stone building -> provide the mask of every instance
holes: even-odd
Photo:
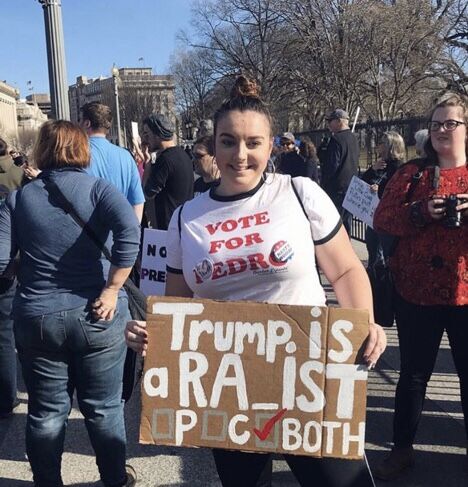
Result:
[[[18,135],[17,114],[17,99],[19,96],[19,91],[13,87],[0,80],[0,137],[10,141],[17,139]]]
[[[36,103],[39,108],[42,112],[44,114],[48,117],[51,112],[51,99],[49,93],[34,93],[26,96],[26,101]]]
[[[113,114],[113,124],[109,133],[109,138],[114,144],[118,142],[116,107],[116,99],[118,95],[122,140],[126,146],[131,145],[131,121],[140,123],[144,117],[152,112],[160,112],[171,118],[176,124],[174,93],[175,86],[171,75],[154,75],[151,68],[121,68],[116,71],[114,76],[91,79],[84,76],[77,77],[75,84],[69,87],[70,116],[72,122],[79,122],[80,108],[87,102],[98,101],[111,107]]]
[[[47,121],[47,115],[42,112],[37,103],[26,100],[17,100],[17,106],[18,134],[20,137],[26,132],[37,132],[45,121]]]

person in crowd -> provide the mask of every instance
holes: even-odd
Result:
[[[131,205],[113,184],[85,173],[91,159],[86,133],[78,126],[66,121],[59,120],[45,122],[39,132],[34,152],[34,159],[41,172],[38,178],[8,196],[6,202],[0,209],[0,273],[6,269],[12,257],[19,251],[18,286],[13,304],[14,329],[17,349],[29,398],[26,428],[26,449],[36,486],[62,486],[61,461],[65,432],[75,390],[95,454],[102,482],[107,486],[134,486],[136,476],[134,470],[125,465],[126,437],[121,396],[123,371],[126,349],[123,332],[129,317],[127,297],[121,288],[135,261],[139,245],[139,224]],[[81,218],[111,251],[112,264],[104,258],[100,249],[62,207],[51,187],[58,188]]]
[[[89,174],[102,178],[110,182],[119,189],[133,207],[139,221],[141,222],[142,218],[145,199],[137,166],[131,154],[128,150],[117,146],[108,141],[106,137],[112,124],[112,112],[109,106],[96,102],[90,102],[81,107],[81,125],[88,134],[91,154],[91,162],[87,170]]]
[[[17,396],[17,382],[16,355],[13,328],[13,321],[10,316],[13,298],[15,293],[16,283],[13,267],[8,274],[0,278],[0,419],[8,418],[19,403]],[[24,174],[23,170],[15,165],[14,161],[8,151],[7,142],[0,138],[0,187],[2,188],[0,196],[0,201],[3,202],[10,192],[21,187],[24,182]]]
[[[318,184],[319,182],[319,177],[318,168],[319,160],[317,155],[317,151],[315,146],[309,137],[305,136],[301,138],[299,146],[299,154],[303,159],[307,165],[306,174],[303,174],[304,177],[309,177]]]
[[[395,173],[400,165],[404,163],[406,158],[406,150],[405,143],[401,135],[394,131],[384,132],[381,138],[380,142],[377,146],[377,159],[372,165],[361,177],[364,181],[370,185],[372,191],[378,193],[380,199],[387,183]],[[371,268],[376,265],[384,265],[389,250],[386,244],[387,240],[385,236],[380,236],[371,228],[367,226],[365,237],[366,245],[368,253],[368,267]]]
[[[300,176],[313,178],[314,174],[314,168],[310,159],[306,158],[299,154],[299,150],[295,142],[295,138],[293,134],[288,132],[282,134],[280,141],[280,145],[282,149],[275,161],[275,166],[277,171],[282,174],[287,174],[292,177],[296,177]]]
[[[194,182],[194,197],[208,190],[219,183],[219,170],[216,164],[214,153],[214,142],[212,134],[200,137],[196,140],[193,149],[194,170],[200,177]]]
[[[297,149],[295,135],[291,132],[284,132],[280,137],[279,144],[281,152],[281,153],[296,152],[297,154]]]
[[[193,198],[193,185],[194,181],[192,161],[182,147],[177,146],[174,140],[174,128],[172,122],[162,114],[152,114],[143,120],[142,142],[148,145],[150,152],[159,151],[155,164],[147,165],[148,173],[144,177],[144,193],[148,199],[152,200],[156,222],[151,222],[152,228],[167,230],[172,215],[175,209],[184,202]]]
[[[268,108],[259,98],[257,85],[241,75],[236,81],[230,97],[216,112],[214,120],[215,153],[221,176],[220,183],[174,212],[168,231],[168,266],[166,294],[172,296],[199,297],[226,300],[244,300],[282,304],[311,305],[325,305],[325,293],[320,284],[315,265],[315,257],[334,288],[341,307],[368,309],[372,320],[372,300],[370,287],[365,270],[352,248],[335,206],[318,185],[308,178],[264,173],[273,144],[272,121]],[[294,253],[283,261],[285,273],[255,273],[255,266],[242,272],[217,278],[211,264],[209,249],[211,238],[206,226],[223,218],[237,219],[260,211],[265,217],[260,240],[249,246],[249,252],[264,255],[270,254],[275,243],[283,237],[294,249]],[[285,455],[286,459],[302,486],[310,485],[311,479],[321,487],[350,486],[369,487],[374,484],[364,462],[325,458],[319,459],[290,455]],[[240,486],[271,485],[271,455],[214,449],[213,453],[217,469],[223,486]],[[385,334],[380,326],[371,323],[364,357],[369,365],[374,365],[386,346]],[[127,324],[126,337],[128,345],[138,351],[146,353],[146,322],[132,321]],[[240,250],[218,249],[216,259],[220,262],[243,255]],[[238,237],[247,235],[249,229],[236,233]]]
[[[358,175],[358,167],[360,152],[359,144],[357,139],[351,131],[349,127],[349,115],[344,109],[336,109],[329,113],[326,118],[331,135],[326,150],[326,156],[321,166],[321,183],[323,188],[333,201],[341,216],[345,228],[350,235],[352,223],[352,215],[346,210],[342,206],[347,190],[353,176]]]
[[[468,267],[468,170],[467,166],[468,154],[467,134],[468,120],[468,99],[460,95],[448,95],[433,108],[429,120],[429,138],[425,146],[426,158],[411,161],[398,170],[387,186],[374,217],[374,226],[377,231],[393,235],[398,241],[390,263],[396,290],[396,316],[401,364],[395,400],[395,410],[393,426],[393,450],[376,471],[378,477],[387,480],[396,478],[414,463],[413,443],[422,411],[427,384],[431,376],[443,333],[447,333],[460,383],[462,408],[465,420],[465,428],[468,438],[468,355],[465,350],[468,339]]]
[[[414,136],[415,140],[415,146],[416,154],[417,156],[422,158],[426,157],[426,155],[424,151],[424,147],[429,137],[429,133],[428,129],[420,129],[422,130],[417,131]]]

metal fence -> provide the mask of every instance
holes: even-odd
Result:
[[[365,241],[365,234],[367,226],[365,223],[358,219],[354,217],[353,216],[353,220],[351,228],[351,234],[350,236],[351,238],[364,243]]]

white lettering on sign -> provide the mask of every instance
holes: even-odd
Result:
[[[340,381],[338,395],[336,416],[341,419],[351,419],[353,415],[354,397],[355,381],[366,381],[368,376],[367,368],[362,365],[348,364],[327,364],[326,369],[326,379],[337,379]]]
[[[342,347],[342,351],[338,351],[331,349],[328,354],[329,358],[335,362],[339,362],[339,363],[347,361],[353,353],[353,347],[351,341],[347,338],[343,332],[349,333],[353,330],[353,325],[350,321],[346,320],[338,320],[334,322],[331,328],[331,333],[334,338],[339,342]]]
[[[249,441],[250,437],[250,432],[247,430],[240,434],[237,433],[236,430],[237,423],[242,422],[247,423],[249,420],[248,416],[242,414],[238,414],[233,416],[230,421],[228,427],[228,433],[230,438],[235,444],[239,445],[243,445]]]
[[[143,386],[145,391],[148,396],[153,397],[157,397],[168,398],[168,367],[163,367],[161,368],[151,368],[147,370],[144,376],[143,381]],[[152,382],[154,377],[158,378],[159,382],[158,386],[154,386]]]
[[[243,364],[240,356],[236,354],[224,354],[219,366],[213,386],[210,402],[210,408],[217,408],[219,404],[221,394],[224,387],[234,387],[236,390],[238,406],[238,410],[248,410],[247,390],[245,376],[243,368]],[[231,377],[227,377],[228,371],[232,367],[235,374]]]
[[[186,409],[176,411],[175,432],[175,442],[177,446],[182,445],[183,441],[184,433],[194,428],[197,422],[197,415],[194,411]],[[187,422],[183,421],[188,418]]]
[[[196,352],[182,352],[179,357],[179,368],[180,372],[179,387],[180,407],[189,407],[190,403],[189,390],[191,385],[194,393],[195,401],[198,407],[207,407],[207,398],[201,382],[201,378],[208,370],[208,360],[203,354]],[[191,362],[195,362],[195,366],[192,370],[190,366]]]
[[[152,314],[173,315],[172,328],[172,333],[171,350],[181,350],[183,344],[185,321],[185,317],[188,315],[197,315],[202,313],[204,309],[203,303],[164,303],[158,302],[153,305]]]

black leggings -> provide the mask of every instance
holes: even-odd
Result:
[[[284,458],[302,487],[375,487],[366,460],[347,460],[331,458],[316,458],[304,456],[284,455]],[[223,487],[271,487],[272,477],[272,454],[248,453],[239,451],[213,450],[213,454],[219,476]]]
[[[468,339],[468,306],[423,306],[410,303],[396,295],[396,319],[399,341],[401,365],[400,375],[396,391],[393,440],[396,447],[407,447],[412,446],[423,407],[427,384],[432,374],[443,333],[446,329],[456,369],[460,379],[461,399],[466,431],[468,439],[468,357],[467,349]]]

